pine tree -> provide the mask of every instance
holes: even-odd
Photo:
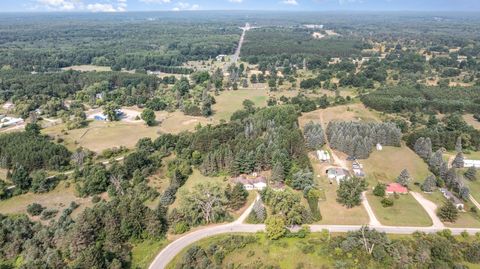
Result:
[[[443,162],[444,162],[443,157],[442,151],[441,150],[437,150],[432,156],[429,161],[430,170],[435,174],[439,174],[440,168]]]
[[[440,207],[437,213],[438,217],[443,221],[454,223],[458,218],[458,210],[453,203],[449,200],[447,200],[442,207]]]
[[[229,207],[233,210],[237,210],[241,208],[246,202],[248,196],[248,192],[246,191],[244,187],[241,183],[237,183],[232,189],[230,185],[228,185],[225,191],[226,199],[227,197]]]
[[[409,185],[408,184],[411,178],[407,169],[403,169],[398,177],[397,176],[396,182],[400,184],[405,187]]]
[[[476,168],[474,167],[469,167],[465,173],[464,174],[465,178],[466,178],[471,181],[476,181],[477,177],[476,179]]]
[[[285,179],[284,169],[283,165],[280,162],[276,162],[274,166],[273,165],[272,174],[272,180],[278,182],[283,182]]]
[[[454,168],[450,168],[452,169],[449,169],[446,175],[445,183],[448,188],[449,186],[449,188],[454,185],[457,181],[457,176],[456,169]]]
[[[446,178],[448,171],[448,165],[446,161],[443,161],[441,165],[440,166],[438,174],[440,178],[444,180],[445,182]]]
[[[424,182],[421,186],[421,190],[425,192],[432,192],[435,190],[437,181],[435,177],[433,175],[429,175],[424,181]]]
[[[420,137],[416,142],[414,146],[414,150],[421,158],[425,160],[429,160],[432,154],[432,147],[430,138],[428,138]]]
[[[464,186],[459,189],[458,193],[460,197],[461,198],[466,201],[468,201],[469,200],[470,192],[469,188],[465,186]]]
[[[461,137],[458,137],[456,141],[455,147],[455,151],[458,153],[461,153],[463,149],[462,146],[462,141]]]
[[[305,143],[307,147],[307,148],[314,149],[320,149],[325,143],[325,137],[324,132],[320,124],[314,124],[313,122],[309,122],[304,128]]]
[[[464,166],[464,156],[462,152],[460,150],[456,156],[452,163],[452,166],[456,168],[463,168]]]

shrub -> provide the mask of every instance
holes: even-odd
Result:
[[[385,195],[386,188],[385,184],[380,183],[376,185],[373,191],[373,194],[376,196],[380,197],[384,197]]]
[[[48,220],[53,218],[57,215],[59,211],[55,209],[47,209],[43,211],[41,215],[41,220]]]
[[[100,202],[101,201],[101,197],[100,197],[96,195],[92,197],[92,203],[95,203],[93,204]]]
[[[177,223],[173,226],[173,233],[176,234],[182,234],[188,231],[190,228],[186,222],[182,221],[181,221]]]
[[[385,207],[392,207],[394,205],[394,201],[392,199],[388,198],[383,198],[381,201],[382,206]]]
[[[45,208],[41,205],[37,203],[33,203],[27,206],[27,213],[31,215],[32,216],[37,216],[41,214],[44,210]]]

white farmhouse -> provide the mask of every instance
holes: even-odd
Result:
[[[267,186],[267,182],[265,177],[254,174],[254,175],[250,176],[246,175],[241,175],[233,179],[234,184],[235,183],[240,183],[244,186],[247,191],[254,190],[262,190],[266,188]]]

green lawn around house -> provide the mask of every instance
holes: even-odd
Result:
[[[416,226],[427,227],[432,225],[433,223],[427,213],[411,194],[401,195],[396,199],[391,195],[392,200],[394,201],[394,205],[391,207],[383,207],[381,203],[382,198],[375,196],[372,194],[368,194],[367,198],[377,218],[383,225],[394,226]]]

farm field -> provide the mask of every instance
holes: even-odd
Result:
[[[271,92],[267,89],[263,89],[247,88],[249,89],[244,89],[224,91],[219,94],[221,95],[215,96],[216,103],[212,107],[214,113],[213,118],[217,121],[224,120],[228,121],[233,113],[238,110],[243,109],[243,101],[249,99],[254,103],[256,107],[263,107],[267,106],[267,101],[270,96],[278,98],[283,95],[287,97],[291,97],[295,96],[299,92],[295,91],[285,91]]]
[[[299,119],[300,126],[303,126],[311,121],[319,123],[322,118],[326,126],[330,121],[338,120],[339,121],[379,121],[380,117],[378,113],[365,107],[364,105],[359,103],[354,103],[356,104],[343,105],[331,107],[325,109],[321,109],[306,113],[303,114]]]
[[[309,245],[314,245],[318,248],[322,242],[322,235],[317,233],[313,233],[302,239],[298,238],[282,238],[275,241],[271,241],[266,238],[265,234],[257,234],[257,242],[248,244],[243,248],[237,249],[232,253],[225,256],[222,266],[225,267],[229,264],[241,264],[246,268],[258,268],[258,266],[263,266],[260,268],[312,268],[322,268],[322,266],[330,267],[334,262],[329,258],[317,252],[309,253],[302,252],[302,247]],[[202,247],[206,247],[213,243],[221,240],[227,237],[226,234],[205,239],[194,244]],[[188,248],[187,246],[166,268],[173,269],[178,264]]]
[[[394,205],[391,207],[383,207],[381,203],[382,198],[373,195],[370,192],[367,196],[369,203],[373,209],[377,218],[381,224],[391,226],[422,226],[427,227],[433,224],[429,216],[422,207],[411,194],[400,195],[398,199],[391,197],[394,201]]]

